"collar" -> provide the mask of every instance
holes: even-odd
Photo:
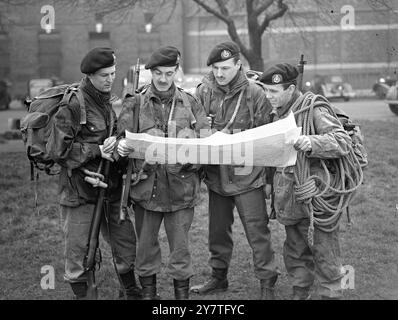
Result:
[[[224,86],[219,86],[214,76],[213,72],[209,72],[204,78],[203,82],[209,86],[213,91],[218,92],[226,96],[227,97],[231,97],[235,95],[237,93],[246,88],[249,84],[249,82],[241,67],[237,74],[231,81],[228,85]]]

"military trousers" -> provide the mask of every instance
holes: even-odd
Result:
[[[64,253],[65,259],[65,270],[64,279],[68,282],[83,282],[87,281],[87,275],[84,270],[83,263],[87,250],[87,245],[89,234],[90,226],[94,210],[94,204],[87,204],[76,207],[69,207],[61,205],[61,211],[65,241],[65,249]],[[136,253],[136,240],[134,227],[131,221],[127,219],[121,224],[118,223],[119,213],[119,201],[109,204],[109,220],[103,216],[102,218],[100,231],[104,239],[111,247],[114,254],[114,258],[116,270],[119,274],[124,274],[134,268]]]
[[[332,298],[339,298],[342,294],[342,278],[344,274],[341,262],[338,228],[335,231],[328,233],[315,228],[314,235],[314,242],[313,246],[309,246],[307,237],[309,226],[309,219],[302,219],[297,224],[285,226],[286,234],[286,239],[284,245],[283,252],[285,265],[293,286],[302,287],[309,287],[313,285],[315,279],[317,279],[319,286],[319,295]]]
[[[188,233],[192,223],[194,215],[194,208],[187,208],[171,212],[160,212],[147,210],[137,204],[135,206],[135,218],[138,242],[137,248],[136,271],[139,276],[144,277],[159,273],[161,270],[161,250],[158,237],[161,224],[163,220],[167,237],[170,253],[166,267],[166,274],[172,278],[178,280],[185,280],[189,278],[193,275],[192,259],[190,254]]]
[[[233,196],[223,196],[209,189],[209,248],[210,254],[209,265],[213,268],[228,268],[230,264],[233,250],[233,244],[232,227],[234,220],[233,210],[236,205],[236,207],[248,241],[253,253],[254,270],[255,276],[259,279],[268,279],[273,277],[279,273],[275,259],[271,243],[271,234],[268,225],[268,218],[263,187]]]

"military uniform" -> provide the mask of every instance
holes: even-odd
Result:
[[[74,96],[69,105],[61,106],[55,115],[47,147],[52,159],[60,165],[59,186],[61,211],[64,224],[65,244],[65,280],[71,283],[73,290],[77,297],[84,298],[87,293],[86,289],[87,275],[83,266],[83,261],[86,254],[88,237],[93,213],[99,190],[84,180],[85,175],[83,168],[96,173],[101,161],[101,152],[99,147],[108,136],[109,132],[116,133],[116,124],[112,127],[112,118],[117,119],[109,101],[111,94],[98,91],[87,77],[82,80],[80,87],[83,94],[86,112],[86,124],[80,125],[80,104]],[[136,242],[134,229],[131,221],[127,221],[120,226],[117,222],[119,216],[121,185],[121,172],[117,165],[111,164],[107,196],[109,203],[109,219],[108,223],[102,218],[101,231],[105,239],[111,246],[115,254],[114,258],[117,270],[125,287],[135,288],[134,273],[134,267],[136,252]],[[95,48],[86,55],[81,64],[81,71],[90,74],[100,69],[115,65],[113,50],[108,48]]]
[[[193,274],[192,262],[189,247],[188,234],[194,215],[194,207],[199,201],[200,183],[198,171],[199,167],[189,164],[147,164],[142,161],[136,160],[137,168],[141,169],[144,164],[144,172],[147,176],[146,180],[141,180],[130,189],[130,196],[134,202],[135,216],[138,239],[137,259],[136,268],[144,289],[144,298],[152,299],[156,298],[156,276],[161,270],[161,255],[158,236],[160,226],[163,219],[170,248],[170,253],[166,269],[167,274],[174,279],[175,289],[181,285],[185,287],[184,295],[187,299],[187,287],[189,283],[189,279]],[[203,108],[194,97],[177,88],[174,84],[165,92],[158,91],[153,82],[140,96],[143,101],[137,101],[138,97],[130,97],[125,100],[119,118],[119,131],[132,130],[133,109],[134,103],[140,103],[139,126],[139,133],[160,134],[167,137],[177,137],[181,131],[189,129],[198,135],[201,129],[210,129]],[[159,66],[178,66],[179,52],[175,47],[162,47],[153,53],[145,68],[153,69]],[[176,299],[181,296],[176,293]]]
[[[273,179],[274,189],[274,204],[277,220],[285,226],[286,236],[283,253],[285,265],[292,282],[294,293],[294,298],[309,298],[309,291],[316,277],[319,282],[320,286],[319,294],[324,297],[337,298],[341,296],[341,278],[343,277],[339,243],[338,230],[328,233],[315,228],[313,247],[308,244],[307,236],[310,223],[308,215],[304,209],[304,205],[297,202],[294,195],[294,167],[288,167],[283,176],[281,168],[277,168]],[[319,160],[337,158],[347,155],[350,138],[342,127],[338,119],[329,113],[327,108],[321,106],[314,108],[314,124],[316,134],[308,136],[311,142],[312,150],[305,155],[310,159],[310,174],[322,177],[322,168]],[[280,64],[270,68],[264,72],[260,81],[270,86],[278,84],[295,83],[298,73],[295,67],[288,64]],[[294,103],[302,94],[296,89],[287,105],[278,106],[276,118],[284,118],[289,114]],[[304,124],[297,123],[298,127]]]
[[[208,165],[205,169],[205,182],[208,187],[209,197],[209,244],[210,256],[209,263],[213,270],[212,278],[208,284],[193,290],[203,295],[220,290],[225,290],[228,286],[226,279],[233,249],[232,229],[233,219],[233,210],[236,206],[244,228],[249,244],[253,251],[254,269],[256,277],[262,280],[262,284],[270,288],[274,285],[278,272],[271,244],[271,236],[268,226],[268,219],[263,188],[266,181],[266,172],[264,167],[244,167],[224,165]],[[227,85],[219,86],[212,71],[209,73],[198,88],[197,95],[200,100],[205,106],[208,115],[212,114],[214,118],[212,129],[229,133],[250,129],[270,122],[269,115],[271,107],[261,87],[248,79],[240,68],[235,76]],[[208,66],[216,62],[228,60],[239,56],[239,49],[236,44],[229,42],[218,44],[211,52],[208,61]],[[239,100],[240,105],[232,124],[228,126]],[[220,284],[214,283],[213,279],[218,279]]]

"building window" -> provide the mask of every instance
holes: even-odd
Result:
[[[61,39],[59,33],[49,33],[51,34],[43,33],[39,33],[39,60],[39,74],[41,78],[60,77],[61,73],[62,54],[61,47]]]
[[[110,47],[110,32],[104,32],[100,31],[102,32],[89,32],[89,34],[90,48],[101,47]]]
[[[10,40],[7,33],[3,32],[3,34],[0,30],[0,80],[9,77],[10,73]]]

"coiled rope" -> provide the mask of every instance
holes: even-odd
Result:
[[[356,189],[362,184],[363,178],[363,172],[360,163],[355,155],[353,147],[349,145],[349,153],[345,156],[334,159],[319,159],[326,178],[324,181],[320,176],[310,174],[310,159],[302,152],[297,153],[297,161],[294,171],[294,179],[295,183],[294,190],[295,198],[298,203],[302,203],[309,216],[310,222],[308,233],[308,242],[312,247],[314,236],[314,227],[325,232],[332,232],[338,227],[340,218],[344,210],[347,209]],[[297,124],[302,126],[302,135],[313,135],[317,134],[314,126],[314,108],[321,106],[328,109],[329,113],[338,118],[327,99],[322,96],[308,92],[298,98],[292,107],[296,120]],[[290,179],[286,176],[284,167],[282,174],[286,179]]]

